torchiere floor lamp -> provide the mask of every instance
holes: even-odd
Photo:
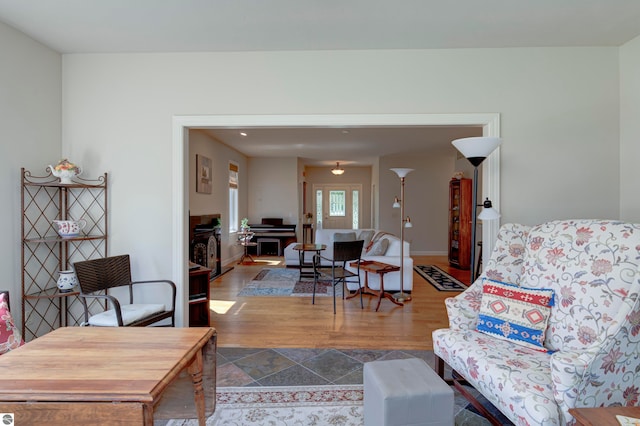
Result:
[[[457,139],[451,142],[457,150],[461,152],[474,167],[474,172],[472,194],[472,227],[471,246],[470,250],[471,254],[471,264],[470,285],[476,280],[476,256],[475,252],[476,244],[477,208],[478,167],[501,143],[501,139],[496,137],[469,137],[467,138]],[[491,202],[487,199],[483,205],[490,207],[493,212],[482,213],[480,220],[497,219],[500,215],[494,216],[498,212],[491,207]]]
[[[401,242],[400,251],[400,292],[393,295],[396,300],[400,302],[411,301],[411,295],[404,292],[404,229],[412,226],[410,219],[407,215],[406,219],[404,215],[405,193],[405,178],[407,174],[414,170],[409,168],[391,168],[391,170],[397,174],[401,182],[401,195],[399,200],[396,196],[393,205],[394,208],[400,208],[401,228],[401,234],[400,238]]]

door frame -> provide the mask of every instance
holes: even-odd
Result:
[[[188,224],[189,194],[188,186],[189,182],[189,129],[194,128],[308,127],[409,126],[482,126],[484,136],[500,137],[500,113],[461,113],[459,114],[337,114],[315,115],[180,115],[172,117],[172,220],[173,280],[180,283],[188,283],[188,271],[187,267],[188,249],[185,233]],[[500,146],[482,163],[482,195],[491,199],[495,208],[500,209]],[[493,250],[499,227],[499,221],[488,221],[482,226],[484,248],[483,253],[483,265]],[[183,284],[178,299],[182,306],[177,307],[177,320],[179,326],[188,323],[188,310],[183,309],[188,299],[188,285]]]

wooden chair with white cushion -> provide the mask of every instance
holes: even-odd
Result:
[[[84,305],[85,315],[85,324],[95,326],[147,326],[168,318],[171,320],[171,327],[175,326],[175,311],[176,289],[175,283],[169,280],[132,281],[129,255],[121,255],[76,262],[74,266],[80,289],[80,299]],[[148,303],[142,304],[134,302],[133,287],[146,284],[164,284],[171,293],[170,309],[164,304]],[[94,315],[89,314],[88,299],[106,299],[108,310]],[[124,303],[112,294],[112,290],[117,288],[128,288],[128,303]]]

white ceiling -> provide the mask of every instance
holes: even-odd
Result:
[[[446,126],[415,126],[411,127],[293,128],[262,128],[242,129],[246,136],[242,136],[240,129],[211,129],[206,131],[213,137],[250,157],[301,157],[306,164],[317,166],[334,166],[337,161],[343,166],[360,166],[372,164],[377,156],[396,155],[411,153],[450,154],[456,152],[450,141],[459,138],[482,135],[482,127]]]
[[[335,49],[405,49],[555,46],[619,46],[640,34],[640,1],[636,0],[205,0],[0,0],[0,20],[14,27],[62,53],[209,51],[318,50]]]
[[[579,46],[619,46],[640,35],[640,0],[225,0],[0,0],[0,20],[61,53],[160,52],[326,50],[365,49],[411,49]],[[450,141],[471,131],[477,135],[478,129],[422,128],[352,129],[347,133],[333,129],[252,129],[246,138],[239,137],[235,129],[222,129],[213,131],[216,138],[250,156],[296,156],[306,158],[313,164],[329,164],[335,161],[354,164],[367,164],[377,155],[399,153],[431,146],[450,149]]]

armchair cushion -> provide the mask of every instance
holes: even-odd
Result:
[[[526,288],[485,279],[483,286],[483,292],[478,320],[477,330],[484,333],[538,350],[548,351],[543,345],[547,326],[553,302],[554,291],[550,289],[542,289]]]
[[[8,306],[8,293],[0,293],[0,355],[16,348],[24,344],[24,342],[19,331],[14,322]]]
[[[520,425],[560,425],[558,418],[558,404],[554,397],[554,385],[551,373],[550,360],[554,355],[525,347],[514,342],[500,339],[475,331],[449,331],[441,329],[433,332],[435,354],[445,354],[446,361],[452,369],[464,375],[468,382],[515,424]]]
[[[165,304],[125,304],[121,306],[121,313],[124,326],[126,326],[151,315],[165,311]],[[89,317],[89,325],[96,326],[103,326],[116,327],[118,326],[115,309],[111,309]]]

